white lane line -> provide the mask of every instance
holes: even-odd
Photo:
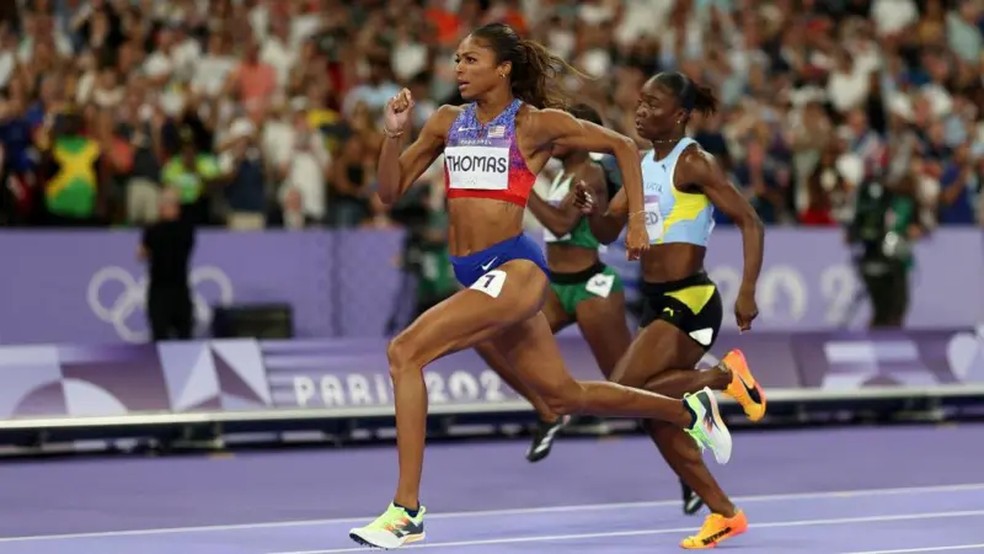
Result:
[[[426,543],[406,546],[407,549],[416,549],[489,545],[535,542],[566,541],[589,539],[657,535],[673,533],[689,533],[694,531],[693,527],[683,528],[625,531],[519,537],[465,541]],[[748,526],[752,528],[774,528],[848,524],[855,523],[872,523],[911,520],[962,517],[974,517],[984,515],[984,510],[958,511],[859,517],[817,519],[759,523]],[[282,552],[269,553],[272,554],[335,554],[353,552],[366,552],[366,547]],[[898,552],[918,552],[914,550]]]
[[[38,535],[0,538],[0,543],[98,538],[230,531],[359,523],[370,521],[377,516],[354,517],[305,520],[292,520],[235,524],[139,529],[112,531]],[[734,497],[734,501],[742,503],[758,503],[834,498],[852,499],[861,496],[885,496],[977,491],[984,491],[984,482],[954,485],[851,490],[823,492],[810,492]],[[428,515],[428,520],[499,516],[565,513],[585,511],[640,509],[679,505],[680,500],[572,505],[545,507],[435,513]]]

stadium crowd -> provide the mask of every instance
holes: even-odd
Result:
[[[183,216],[198,224],[243,229],[274,227],[393,225],[393,220],[373,195],[376,156],[381,140],[379,116],[386,100],[405,85],[415,93],[417,127],[440,103],[457,102],[452,59],[456,44],[471,28],[490,21],[506,21],[523,34],[539,40],[593,78],[567,80],[573,95],[601,108],[609,126],[631,136],[637,92],[646,77],[660,70],[681,70],[715,87],[724,105],[717,116],[696,120],[692,132],[705,148],[719,157],[767,224],[830,226],[849,223],[855,212],[857,190],[876,182],[918,204],[920,226],[984,224],[984,0],[115,0],[20,0],[0,6],[0,142],[2,158],[0,225],[39,226],[143,225],[154,220],[161,191],[171,187],[181,200]],[[422,179],[439,182],[439,168]]]

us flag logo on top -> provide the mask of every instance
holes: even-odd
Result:
[[[503,125],[496,125],[489,128],[488,134],[488,138],[501,138],[505,136],[506,131],[506,127]]]

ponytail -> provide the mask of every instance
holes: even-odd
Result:
[[[559,57],[553,54],[543,45],[535,41],[523,39],[519,41],[519,61],[513,63],[511,77],[513,95],[536,108],[547,108],[566,109],[570,103],[570,98],[563,88],[562,77],[571,74],[583,79],[585,75]]]
[[[692,109],[702,113],[706,116],[711,115],[717,111],[719,102],[714,92],[710,87],[691,81],[691,85],[693,92],[692,105]]]
[[[580,79],[589,79],[586,75],[576,69],[559,57],[553,54],[543,44],[527,39],[521,39],[510,26],[497,22],[485,25],[472,32],[471,36],[481,40],[494,51],[499,63],[507,61],[511,63],[510,79],[512,92],[515,97],[537,108],[547,108],[566,109],[570,102],[560,79],[567,75],[573,75]]]
[[[711,115],[717,110],[719,102],[713,90],[709,87],[695,81],[683,73],[677,72],[663,72],[656,75],[654,79],[672,92],[676,96],[680,106],[687,111],[695,110],[706,115]]]

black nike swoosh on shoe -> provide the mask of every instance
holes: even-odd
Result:
[[[738,377],[747,393],[752,401],[758,404],[762,404],[762,399],[756,386],[749,387],[745,380]]]

